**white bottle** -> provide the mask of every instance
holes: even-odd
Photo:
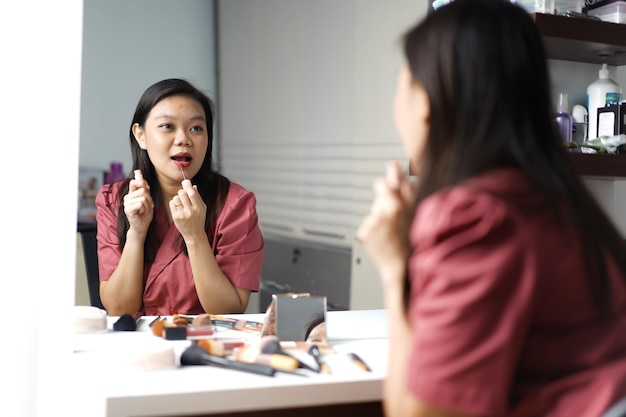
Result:
[[[622,94],[622,90],[621,86],[609,78],[609,71],[608,66],[605,62],[599,71],[599,79],[588,86],[587,91],[587,107],[589,116],[588,119],[588,138],[593,139],[597,137],[597,109],[603,107],[607,104],[621,101]]]

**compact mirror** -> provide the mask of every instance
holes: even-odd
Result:
[[[296,341],[323,342],[327,341],[326,330],[326,313],[327,305],[325,296],[312,296],[308,293],[300,294],[289,293],[287,294],[274,294],[271,302],[266,314],[262,335],[276,335],[280,341]]]

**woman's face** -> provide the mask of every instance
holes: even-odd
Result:
[[[208,136],[207,123],[202,105],[194,99],[185,96],[175,95],[160,100],[151,110],[146,119],[144,126],[134,125],[133,132],[140,147],[146,151],[155,168],[159,181],[180,183],[184,178],[180,168],[184,169],[185,177],[191,179],[197,174],[204,161],[208,147]]]
[[[400,69],[397,79],[397,85],[394,103],[394,121],[398,132],[402,140],[406,152],[410,160],[411,168],[411,173],[417,173],[421,164],[421,160],[427,137],[430,129],[429,120],[430,109],[429,102],[425,89],[418,83],[413,81],[408,65],[405,63]]]

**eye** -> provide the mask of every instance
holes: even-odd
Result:
[[[166,129],[171,129],[174,127],[169,123],[164,123],[158,126],[161,128]]]
[[[200,126],[193,126],[190,130],[194,132],[200,132],[204,131],[204,127]]]

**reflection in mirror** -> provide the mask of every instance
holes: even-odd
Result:
[[[280,341],[310,341],[323,342],[327,339],[325,330],[326,312],[326,297],[322,296],[299,295],[293,294],[275,294],[272,301],[275,305],[275,311],[276,335]]]
[[[304,340],[311,343],[318,342],[327,342],[325,314],[320,314],[312,318],[312,319],[307,326],[304,336]]]

